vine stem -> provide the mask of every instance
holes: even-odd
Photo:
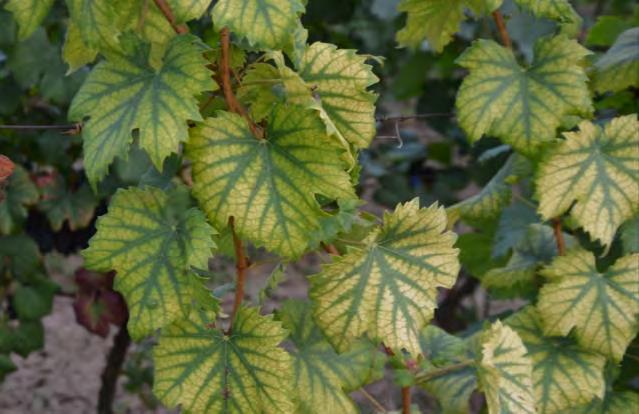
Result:
[[[406,387],[402,387],[401,391],[402,393],[402,413],[405,414],[410,414],[411,410],[411,387],[407,386]]]
[[[188,32],[188,27],[184,25],[178,25],[172,12],[170,5],[164,0],[154,0],[154,2],[160,10],[173,29],[177,34],[184,34]]]
[[[499,10],[495,10],[492,14],[494,20],[500,35],[503,45],[507,47],[508,49],[512,49],[512,43],[508,33],[506,27],[503,16]]]
[[[558,255],[563,256],[565,253],[566,248],[565,247],[565,241],[563,235],[561,221],[559,218],[554,218],[552,222],[553,231],[557,246]]]
[[[424,374],[416,376],[416,381],[420,383],[426,382],[428,381],[446,374],[452,372],[462,369],[471,365],[476,361],[468,359],[458,363],[446,366],[436,370],[429,371]]]
[[[263,134],[256,124],[251,120],[246,111],[239,102],[235,96],[232,89],[230,63],[230,33],[228,27],[224,27],[220,32],[221,54],[221,60],[220,64],[221,74],[222,88],[226,103],[231,111],[240,115],[245,118],[254,136],[259,139],[263,139]]]
[[[369,393],[363,388],[360,389],[361,394],[365,396],[378,411],[382,413],[387,413],[388,410],[385,409],[379,401],[378,401]]]
[[[232,325],[244,297],[244,288],[246,276],[246,272],[249,266],[242,241],[237,234],[235,230],[234,217],[229,217],[229,224],[232,234],[233,241],[236,259],[236,276],[237,276],[234,300],[229,327],[226,333],[228,336],[232,331]]]
[[[99,391],[97,412],[100,414],[113,414],[113,401],[115,396],[117,380],[126,356],[127,350],[131,341],[125,322],[116,335],[114,339],[113,345],[108,355],[106,365],[101,376],[101,387]]]

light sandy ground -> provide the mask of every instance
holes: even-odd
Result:
[[[71,304],[71,298],[56,297],[53,312],[44,319],[45,331],[45,349],[33,353],[24,359],[14,355],[14,361],[18,367],[17,371],[9,375],[0,386],[0,414],[74,414],[95,413],[97,397],[100,385],[100,375],[104,366],[107,353],[111,346],[114,328],[109,337],[105,339],[91,334],[76,323]],[[150,413],[154,412],[143,408],[137,396],[127,394],[120,388],[114,406],[115,413]]]

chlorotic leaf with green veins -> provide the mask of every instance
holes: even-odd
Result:
[[[215,27],[220,29],[226,26],[235,34],[247,39],[250,45],[263,49],[280,50],[294,43],[294,34],[299,24],[299,15],[305,11],[304,1],[296,0],[219,0],[215,5],[212,12],[212,16]]]
[[[91,221],[94,215],[94,211],[98,201],[93,194],[86,182],[74,191],[66,187],[65,181],[60,175],[56,175],[52,181],[41,188],[42,196],[42,200],[38,205],[38,209],[45,213],[54,231],[59,231],[66,220],[70,230],[74,231],[78,229],[86,227]]]
[[[4,188],[5,195],[4,199],[0,201],[0,234],[11,234],[23,220],[27,217],[28,213],[26,207],[34,204],[38,201],[39,197],[38,191],[35,185],[31,180],[28,173],[23,167],[16,165],[12,175],[9,179],[5,189]]]
[[[608,91],[617,92],[625,89],[629,87],[639,87],[639,26],[622,32],[610,49],[599,59],[594,63],[594,89],[598,92],[602,93]]]
[[[595,399],[589,405],[566,411],[569,414],[611,414],[632,413],[636,411],[639,406],[639,393],[632,391],[615,391],[609,390],[603,399]]]
[[[639,130],[639,123],[635,114],[614,119],[602,128],[587,121],[582,122],[579,126],[579,131],[563,133],[566,139],[557,145],[546,157],[539,168],[537,179],[537,189],[540,201],[539,212],[545,220],[558,216],[566,211],[576,202],[570,211],[571,217],[590,234],[591,238],[598,240],[604,245],[610,245],[619,226],[639,211]]]
[[[76,24],[71,19],[68,24],[65,40],[62,52],[62,57],[69,67],[67,74],[74,72],[81,67],[95,60],[98,51],[86,45],[81,38],[81,34]]]
[[[287,333],[278,322],[272,320],[272,316],[261,316],[256,308],[240,308],[232,324],[232,333],[227,335],[212,325],[215,320],[202,312],[192,311],[188,319],[181,319],[162,330],[158,344],[154,350],[155,376],[153,391],[163,404],[169,407],[181,406],[183,413],[265,414],[294,413],[292,360],[285,350],[278,346],[285,338]]]
[[[473,392],[477,387],[477,376],[475,364],[468,364],[467,366],[461,367],[422,381],[418,381],[419,385],[426,389],[429,393],[436,397],[441,407],[443,414],[464,414],[469,412],[469,400]],[[433,325],[428,325],[421,331],[419,340],[422,353],[433,365],[433,369],[437,370],[476,359],[467,341],[447,333],[440,328]],[[426,370],[426,376],[430,373]]]
[[[533,362],[533,378],[536,404],[539,414],[565,413],[569,408],[588,403],[597,397],[602,398],[605,391],[605,382],[603,372],[606,361],[605,356],[580,348],[572,338],[544,336],[541,318],[534,306],[528,306],[508,318],[505,322],[519,334]]]
[[[53,0],[8,0],[5,6],[5,8],[13,13],[14,18],[17,22],[19,27],[18,34],[18,38],[21,40],[28,38],[37,28],[42,22],[47,15],[53,3]]]
[[[581,63],[582,59],[590,52],[575,41],[562,36],[538,39],[534,49],[534,59],[530,67],[523,67],[517,61],[512,51],[490,40],[478,40],[458,58],[457,63],[471,71],[459,89],[456,105],[459,122],[471,141],[479,140],[485,134],[497,137],[517,150],[526,154],[535,154],[540,144],[553,140],[564,116],[570,114],[588,114],[592,111],[588,88],[586,84],[587,78]]]
[[[423,41],[425,37],[437,53],[441,52],[446,45],[451,41],[453,36],[459,29],[460,24],[464,19],[464,0],[454,0],[450,1],[442,0],[402,0],[398,6],[398,11],[407,13],[407,19],[406,26],[397,33],[397,40],[400,46],[409,46],[415,48],[419,46]]]
[[[525,9],[529,10],[536,17],[548,18],[560,22],[564,33],[568,35],[576,35],[580,28],[582,22],[581,18],[570,4],[569,0],[515,0],[515,3]]]
[[[177,200],[177,191],[166,193],[154,187],[143,189],[134,188],[118,191],[111,201],[107,214],[98,219],[96,235],[90,240],[89,247],[84,251],[85,267],[98,271],[108,271],[113,270],[117,272],[114,288],[123,294],[128,305],[130,317],[128,327],[132,337],[138,339],[188,314],[190,310],[194,286],[191,268],[207,268],[209,256],[214,245],[212,239],[214,229],[208,225],[204,216],[199,210],[185,206]]]
[[[150,47],[132,37],[127,38],[128,47],[126,55],[113,55],[108,61],[97,64],[73,100],[69,113],[70,118],[78,121],[85,117],[91,117],[83,126],[84,152],[84,164],[89,178],[94,186],[104,176],[115,157],[125,158],[133,138],[132,130],[139,129],[139,144],[149,155],[157,169],[161,171],[164,159],[178,150],[179,143],[187,140],[188,135],[187,120],[201,120],[195,96],[201,92],[215,89],[200,48],[194,44],[194,37],[186,35],[173,38],[168,45],[160,67],[154,68],[149,62]]]
[[[67,7],[69,11],[70,19],[78,29],[83,43],[90,48],[105,51],[117,50],[118,46],[118,36],[121,31],[117,26],[118,21],[117,8],[122,6],[114,4],[114,0],[66,0]]]
[[[327,125],[329,133],[337,135],[359,148],[367,147],[370,143],[376,132],[374,113],[375,109],[374,105],[377,95],[369,91],[369,87],[379,80],[373,73],[371,66],[365,63],[369,56],[357,54],[354,50],[346,49],[339,49],[334,45],[326,43],[316,42],[307,47],[298,66],[298,74],[306,83],[312,91],[312,96],[320,107],[320,114]]]
[[[532,362],[521,339],[513,329],[497,321],[481,334],[481,357],[478,369],[478,377],[480,386],[486,396],[489,414],[524,413],[536,413],[533,392],[532,369]]]
[[[290,352],[293,362],[293,381],[295,385],[298,412],[323,414],[328,413],[358,413],[359,411],[348,393],[382,377],[384,357],[371,342],[360,341],[345,353],[337,354],[332,347],[325,339],[313,320],[310,305],[301,301],[289,300],[283,304],[278,316],[282,321],[284,327],[291,332],[290,336],[295,348]]]
[[[187,155],[193,162],[193,193],[212,222],[220,229],[227,224],[229,218],[233,215],[238,235],[285,257],[298,257],[306,250],[313,232],[319,230],[321,218],[329,215],[322,211],[315,197],[320,194],[331,199],[356,199],[344,162],[339,159],[343,151],[327,137],[322,123],[312,110],[296,106],[277,106],[269,119],[264,140],[254,137],[245,120],[238,115],[227,112],[219,112],[217,118],[208,118],[204,124],[193,129],[191,139],[187,147]]]
[[[453,246],[456,238],[454,233],[445,231],[447,222],[444,209],[435,205],[420,209],[418,199],[399,205],[394,212],[385,214],[383,226],[370,233],[362,242],[362,246],[336,259],[334,263],[324,266],[322,272],[310,277],[311,289],[309,294],[314,304],[314,313],[316,321],[334,347],[340,352],[349,348],[355,339],[366,333],[372,338],[383,341],[390,348],[398,350],[404,348],[415,356],[420,353],[419,332],[432,317],[434,309],[437,305],[437,287],[451,288],[455,282],[460,266],[457,258],[458,252]]]
[[[638,331],[639,297],[639,254],[628,255],[617,260],[615,264],[603,273],[598,272],[593,254],[585,250],[577,249],[555,259],[541,274],[549,280],[540,290],[537,306],[543,321],[544,331],[547,335],[567,335],[573,328],[578,343],[585,349],[599,352],[617,361],[621,360],[628,345]]]

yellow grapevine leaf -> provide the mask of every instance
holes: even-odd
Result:
[[[434,309],[437,305],[437,287],[451,288],[455,282],[460,267],[457,257],[459,250],[452,248],[457,236],[453,233],[445,231],[447,222],[445,211],[435,204],[428,208],[419,208],[418,199],[410,202],[398,205],[394,212],[385,214],[383,226],[370,233],[363,241],[361,249],[354,249],[331,264],[324,266],[321,273],[310,277],[311,289],[309,294],[315,306],[314,312],[317,323],[335,348],[340,352],[348,349],[356,338],[367,332],[371,338],[383,341],[388,346],[397,350],[404,348],[416,356],[420,353],[419,332],[432,317]]]
[[[519,414],[536,413],[533,393],[532,362],[521,339],[513,329],[504,325],[500,321],[496,321],[490,328],[482,333],[480,337],[482,352],[478,370],[479,383],[486,396],[489,414],[504,414],[508,413]]]
[[[64,60],[69,66],[69,70],[67,71],[67,75],[75,71],[81,67],[95,60],[98,51],[86,45],[82,39],[81,34],[77,26],[72,19],[68,24],[65,40],[63,47],[62,54]]]
[[[348,351],[338,355],[324,337],[313,321],[310,304],[297,300],[289,300],[283,304],[278,316],[282,321],[284,327],[291,332],[290,338],[294,345],[294,349],[290,351],[293,362],[293,374],[298,412],[311,414],[338,413],[358,413],[359,411],[348,393],[383,377],[383,369],[384,355],[380,353],[372,343],[363,341],[358,342]]]
[[[47,15],[53,3],[53,0],[8,0],[5,6],[6,9],[12,12],[19,28],[18,33],[18,38],[21,40],[28,38],[37,28],[42,22]]]
[[[226,26],[234,33],[247,39],[250,45],[263,49],[281,50],[294,43],[294,34],[299,25],[299,15],[303,13],[305,9],[303,1],[297,0],[219,0],[215,5],[212,12],[212,16],[215,27],[220,29]]]
[[[594,87],[596,91],[602,93],[608,91],[618,92],[632,86],[639,87],[639,26],[622,32],[613,45],[594,65]]]
[[[619,226],[639,211],[639,130],[639,123],[635,114],[612,119],[604,128],[585,121],[579,125],[579,131],[563,133],[566,139],[553,148],[543,161],[539,169],[537,180],[537,191],[540,199],[539,212],[545,220],[558,216],[568,210],[575,200],[570,215],[593,239],[600,240],[603,245],[610,245]]]
[[[82,133],[84,142],[84,164],[89,178],[93,186],[104,176],[115,157],[125,158],[133,138],[132,133],[135,128],[139,131],[140,147],[146,151],[157,169],[161,171],[164,159],[178,150],[179,143],[187,140],[188,135],[187,120],[201,120],[195,96],[201,92],[216,89],[208,70],[200,48],[194,44],[194,37],[186,35],[173,38],[168,45],[160,67],[154,68],[149,63],[150,46],[131,36],[125,40],[127,53],[123,55],[115,54],[95,67],[73,100],[68,114],[71,119],[79,121],[86,117],[91,117],[84,125]]]
[[[340,157],[342,150],[327,137],[322,123],[311,110],[291,105],[276,107],[269,118],[264,140],[260,140],[253,136],[245,120],[238,115],[219,111],[216,118],[208,118],[204,124],[193,129],[191,139],[187,147],[187,155],[193,162],[193,193],[212,222],[220,228],[226,225],[230,216],[234,217],[237,230],[240,236],[285,257],[297,257],[305,251],[315,231],[319,230],[321,218],[328,216],[320,208],[315,196],[320,194],[330,199],[356,199],[349,176]]]
[[[192,311],[188,319],[181,319],[163,330],[154,352],[155,369],[154,394],[169,408],[180,405],[183,413],[267,414],[294,413],[294,405],[292,401],[293,388],[291,359],[285,350],[278,346],[285,338],[287,333],[278,322],[272,320],[272,316],[261,316],[256,308],[240,308],[233,323],[232,334],[227,335],[221,331],[212,327],[213,318],[200,311]]]
[[[544,332],[548,335],[566,335],[574,328],[577,341],[584,349],[597,351],[617,361],[621,360],[628,345],[638,330],[637,315],[639,311],[639,254],[624,256],[603,273],[598,272],[593,254],[584,250],[578,249],[569,252],[566,256],[557,257],[551,264],[541,272],[549,281],[540,290],[537,307],[543,320]]]
[[[586,406],[575,408],[565,412],[569,414],[609,414],[632,413],[636,411],[639,406],[639,393],[632,391],[615,391],[609,390],[603,399],[596,399],[591,403]]]
[[[592,111],[588,88],[586,84],[587,78],[580,61],[590,52],[575,41],[562,36],[538,39],[534,49],[534,59],[530,67],[523,67],[517,61],[512,51],[490,40],[478,40],[458,58],[457,63],[471,71],[460,87],[456,102],[459,122],[471,141],[479,140],[484,134],[497,137],[517,150],[526,154],[536,154],[539,144],[553,140],[564,116],[570,114],[588,114]]]
[[[515,0],[515,3],[525,9],[529,10],[535,17],[543,17],[555,20],[559,22],[562,28],[562,32],[568,35],[574,35],[578,34],[582,22],[581,18],[571,5],[568,0]]]
[[[179,199],[178,189],[168,194],[157,188],[148,187],[144,189],[133,188],[118,191],[111,201],[108,213],[98,219],[96,235],[90,240],[89,247],[83,252],[86,268],[98,271],[116,270],[117,274],[114,285],[115,289],[122,293],[128,305],[130,315],[128,327],[133,339],[139,339],[181,317],[186,317],[190,311],[192,298],[195,294],[195,277],[191,272],[191,267],[207,269],[209,256],[214,245],[212,239],[215,230],[208,225],[204,216],[199,210],[185,206]]]
[[[606,362],[606,358],[600,354],[581,349],[572,338],[544,336],[542,320],[535,307],[528,306],[508,318],[505,322],[519,334],[533,362],[533,377],[536,405],[540,414],[564,413],[570,408],[588,403],[597,397],[602,398],[605,391],[605,382],[603,373]]]

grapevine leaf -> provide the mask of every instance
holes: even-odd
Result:
[[[553,140],[564,116],[570,114],[589,114],[592,109],[584,70],[580,63],[590,52],[575,41],[562,36],[538,39],[534,51],[535,58],[529,67],[523,67],[518,64],[512,51],[489,40],[478,40],[458,58],[457,63],[471,71],[459,89],[456,104],[460,124],[473,142],[486,134],[497,137],[517,150],[527,154],[534,154],[541,143]]]
[[[633,219],[630,220],[623,225],[620,230],[620,236],[622,241],[623,249],[624,254],[639,253],[639,215]]]
[[[530,168],[526,159],[513,153],[508,159],[504,165],[479,193],[456,204],[448,208],[448,214],[452,217],[458,215],[465,220],[472,222],[477,222],[486,221],[497,218],[501,212],[503,208],[510,204],[512,193],[512,185],[516,183],[521,178],[528,174]]]
[[[635,114],[614,119],[603,128],[586,121],[580,123],[578,132],[568,132],[563,135],[567,138],[554,148],[540,166],[537,181],[538,190],[540,201],[539,212],[545,220],[561,215],[575,202],[570,213],[571,217],[595,239],[600,240],[603,245],[610,245],[619,226],[634,215],[638,211],[639,187],[639,123]]]
[[[340,159],[341,150],[327,138],[321,121],[309,110],[294,106],[277,106],[269,119],[265,140],[255,139],[242,116],[226,112],[219,112],[217,118],[208,118],[204,124],[193,129],[191,139],[187,148],[187,155],[193,162],[193,192],[212,222],[218,227],[224,227],[230,216],[234,217],[238,235],[285,257],[297,257],[305,251],[313,232],[319,229],[321,218],[327,215],[320,208],[314,196],[320,194],[331,199],[351,199],[355,198],[349,175],[344,169],[344,164]]]
[[[38,209],[46,215],[54,231],[60,230],[64,222],[68,221],[69,228],[73,231],[87,226],[92,220],[97,201],[88,185],[84,184],[75,191],[68,189],[64,180],[60,175],[56,175],[54,179],[41,188],[42,196],[42,200],[38,205]]]
[[[184,23],[190,20],[199,19],[207,10],[212,0],[168,0],[168,4],[170,5],[177,23]]]
[[[444,414],[463,414],[469,412],[469,400],[473,392],[477,387],[476,369],[472,364],[462,368],[451,370],[443,374],[435,376],[419,384],[437,398]],[[432,325],[428,325],[422,331],[419,339],[423,355],[427,358],[439,369],[474,358],[467,341],[446,333],[442,329]]]
[[[537,305],[544,323],[544,332],[548,335],[566,335],[574,328],[577,341],[583,348],[599,352],[617,361],[621,360],[627,346],[637,332],[637,315],[639,311],[639,254],[622,257],[604,273],[599,272],[595,263],[595,257],[588,251],[577,249],[557,258],[540,273],[549,280],[540,291]]]
[[[227,27],[236,34],[247,39],[250,45],[263,49],[281,50],[294,43],[294,34],[299,24],[299,15],[305,11],[304,3],[299,0],[219,0],[215,5],[212,11],[213,24],[219,28]]]
[[[122,296],[113,290],[114,273],[97,273],[88,271],[83,268],[79,268],[75,273],[74,280],[78,288],[75,299],[73,303],[73,307],[77,322],[91,332],[106,339],[110,329],[110,323],[119,326],[123,326],[127,319],[128,313],[126,305]]]
[[[189,209],[181,203],[175,203],[175,192],[168,194],[157,188],[149,187],[144,189],[119,190],[111,201],[108,213],[98,219],[96,235],[90,241],[89,248],[84,251],[85,265],[88,269],[105,272],[114,269],[117,273],[114,287],[126,298],[131,317],[128,326],[132,338],[137,339],[188,314],[195,285],[191,281],[190,267],[206,268],[213,243],[211,238],[214,231],[206,222],[204,215],[198,209]]]
[[[38,246],[33,239],[24,234],[5,236],[0,237],[0,274],[4,275],[7,274],[16,279],[21,281],[26,280],[38,271],[41,258]]]
[[[514,330],[497,320],[492,326],[481,334],[481,357],[478,370],[478,376],[480,387],[485,392],[488,408],[488,412],[492,414],[511,413],[535,413],[535,403],[532,389],[533,385],[532,376],[532,362],[521,339]]]
[[[606,414],[629,413],[635,412],[638,406],[639,408],[639,393],[631,391],[608,391],[603,399],[594,399],[589,405],[568,411],[569,414]]]
[[[241,308],[235,317],[232,334],[227,335],[211,326],[212,320],[203,312],[194,310],[187,319],[180,319],[173,324],[162,330],[158,344],[154,351],[155,370],[154,393],[165,405],[172,407],[180,405],[184,413],[293,413],[294,407],[291,397],[293,393],[291,358],[279,345],[286,336],[286,331],[271,317],[259,315],[257,309]]]
[[[354,403],[347,393],[383,376],[382,363],[383,355],[370,343],[360,342],[344,354],[337,354],[325,339],[313,320],[310,305],[303,302],[290,300],[284,303],[278,314],[285,328],[291,332],[290,337],[296,348],[291,353],[293,364],[293,376],[297,392],[298,411],[306,413],[357,413],[358,411]]]
[[[594,89],[598,92],[602,93],[608,91],[617,92],[625,89],[629,87],[639,87],[639,26],[622,32],[613,45],[594,65]]]
[[[66,0],[67,7],[69,11],[71,21],[75,24],[79,31],[83,43],[91,49],[104,50],[116,50],[118,43],[118,36],[121,31],[117,28],[118,18],[116,10],[116,4],[111,0]]]
[[[481,278],[482,283],[485,287],[500,290],[507,289],[511,294],[515,292],[519,295],[523,295],[535,290],[535,277],[539,268],[543,265],[549,263],[558,253],[553,231],[549,226],[538,224],[530,224],[527,229],[525,236],[515,247],[512,255],[505,266],[492,269]],[[574,239],[568,235],[564,235],[564,239],[568,248],[574,244]]]
[[[0,354],[0,382],[2,382],[6,376],[12,372],[14,372],[17,368],[16,366],[8,355]]]
[[[147,151],[156,168],[161,171],[163,160],[173,152],[177,152],[179,143],[188,139],[187,119],[202,120],[194,96],[203,91],[215,88],[199,46],[194,45],[194,37],[186,35],[175,37],[169,42],[160,67],[154,68],[149,63],[150,47],[134,37],[126,37],[127,52],[122,55],[115,55],[95,67],[72,102],[69,117],[75,121],[90,116],[83,128],[84,150],[84,164],[89,178],[93,186],[106,174],[108,167],[116,156],[125,158],[132,141],[132,130],[138,130],[140,147]]]
[[[347,349],[357,337],[366,332],[373,338],[383,340],[385,344],[393,349],[405,348],[414,355],[419,354],[419,332],[432,317],[436,305],[437,287],[453,287],[459,270],[458,251],[452,247],[456,238],[454,233],[446,231],[446,217],[444,209],[435,204],[428,208],[419,208],[418,199],[398,206],[394,212],[385,214],[383,226],[370,233],[363,241],[361,249],[355,249],[323,268],[322,272],[310,278],[311,285],[310,296],[314,303],[316,321],[334,347],[341,352]]]
[[[552,19],[560,22],[564,33],[568,35],[576,35],[581,27],[582,20],[568,0],[514,0],[518,5],[530,11],[535,17]]]
[[[0,233],[5,234],[12,233],[21,222],[26,218],[28,213],[25,207],[35,204],[39,198],[38,190],[31,180],[26,170],[22,166],[16,165],[12,175],[8,179],[5,190],[5,195],[4,199],[0,201]]]
[[[369,145],[376,132],[374,113],[374,106],[377,96],[366,89],[379,80],[373,73],[371,66],[364,63],[370,56],[356,54],[354,50],[344,49],[338,49],[335,45],[319,42],[315,42],[307,48],[298,66],[299,75],[306,83],[313,92],[312,99],[316,100],[319,106],[320,115],[327,125],[328,132],[344,139],[357,147],[363,148]]]
[[[603,372],[606,361],[605,357],[599,354],[581,349],[571,338],[544,336],[542,322],[536,309],[532,306],[528,306],[507,319],[506,323],[514,329],[520,336],[533,362],[533,377],[535,396],[539,413],[544,414],[563,413],[571,407],[588,403],[596,397],[602,398],[605,390],[605,384]]]
[[[13,305],[17,315],[21,321],[37,321],[51,312],[54,295],[59,286],[43,277],[39,277],[36,284],[28,285],[19,285],[16,289],[13,298]]]
[[[492,257],[502,257],[519,244],[526,236],[529,231],[529,225],[540,222],[540,219],[536,212],[535,208],[521,202],[516,202],[504,209],[500,217],[495,235],[495,240],[492,251]]]
[[[12,12],[19,26],[18,35],[19,40],[23,40],[29,37],[37,28],[42,22],[47,15],[53,3],[53,0],[8,0],[5,6],[6,9]]]
[[[68,64],[69,68],[67,74],[74,72],[78,69],[87,64],[94,61],[97,55],[97,50],[86,45],[82,39],[80,31],[74,21],[70,20],[68,24],[65,40],[63,47],[62,54],[64,61]]]

